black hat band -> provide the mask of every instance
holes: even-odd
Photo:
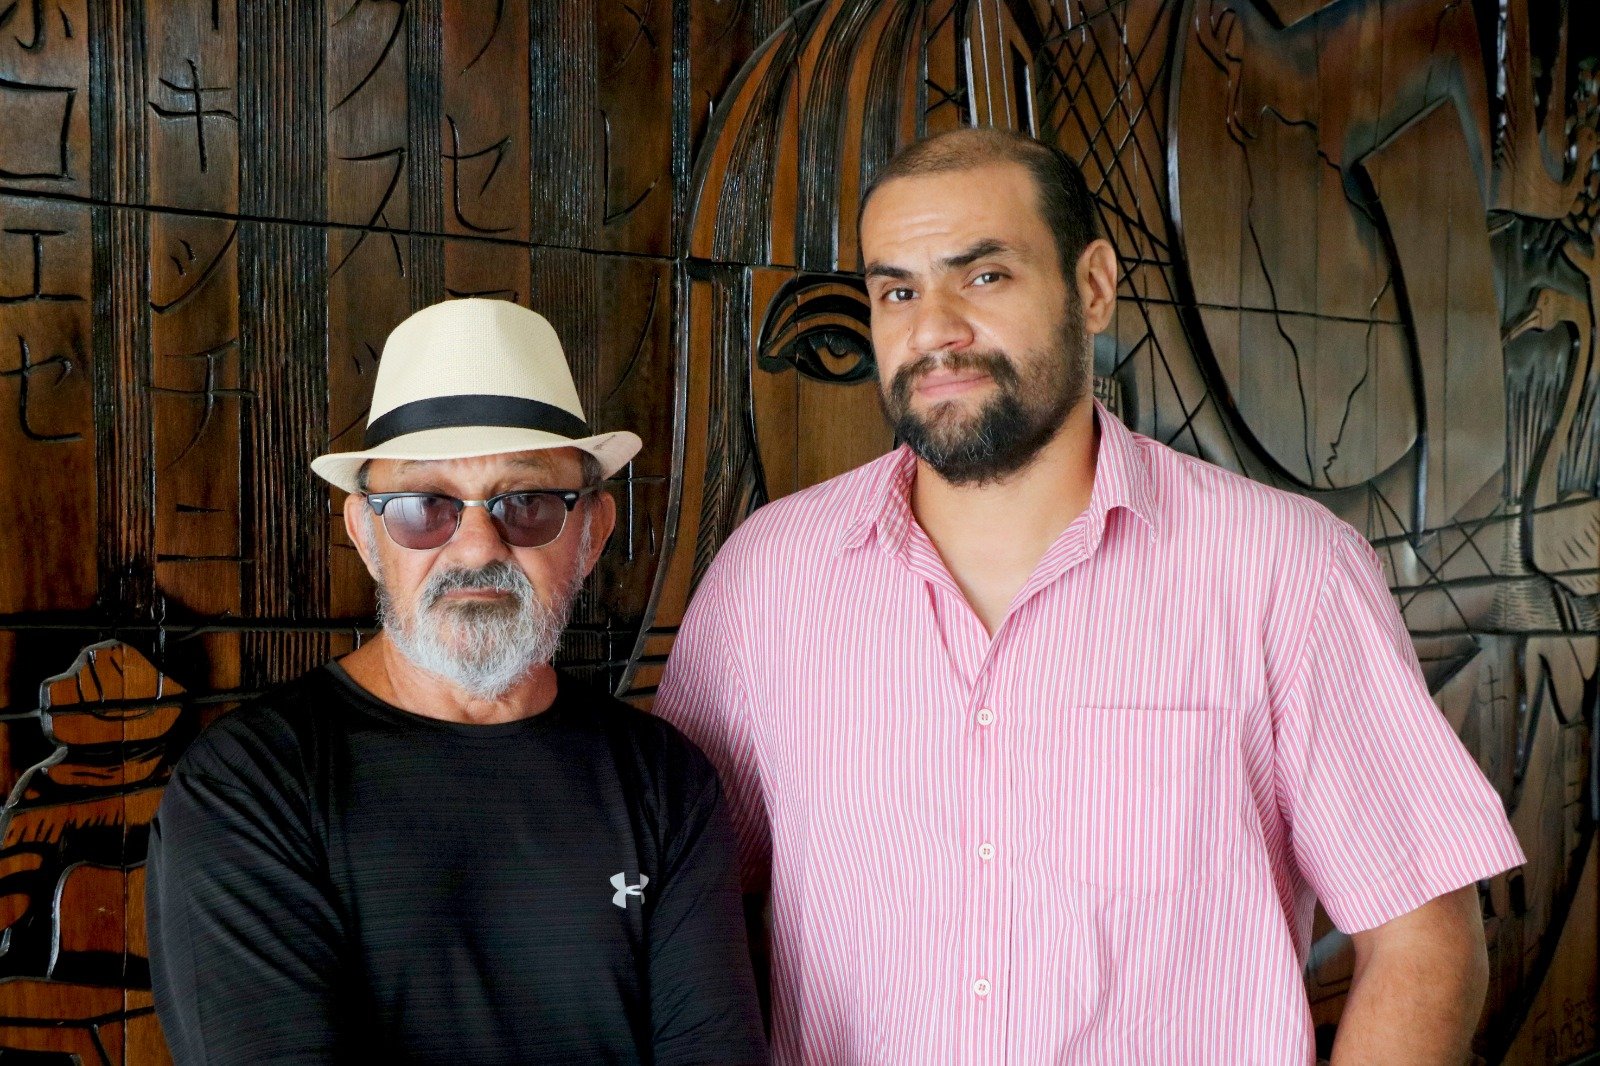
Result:
[[[539,430],[574,439],[591,436],[588,426],[583,419],[559,407],[534,399],[500,395],[467,394],[435,397],[403,404],[370,421],[364,435],[364,447],[370,449],[400,436],[432,429],[474,426],[490,426]]]

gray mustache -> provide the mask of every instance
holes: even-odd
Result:
[[[431,576],[423,589],[421,600],[424,609],[432,607],[446,594],[458,591],[492,591],[510,593],[525,601],[532,592],[531,585],[526,576],[517,568],[505,561],[497,561],[476,569],[455,569]]]

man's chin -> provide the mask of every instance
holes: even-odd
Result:
[[[974,451],[976,433],[971,420],[953,424],[922,425],[918,433],[914,435],[901,433],[901,438],[911,443],[914,451],[925,460],[934,462],[938,457],[964,455]]]
[[[495,698],[502,695],[532,670],[546,663],[521,656],[497,654],[508,650],[478,646],[469,650],[459,646],[441,644],[434,647],[414,664],[481,698]],[[485,676],[499,678],[493,685],[485,685]]]
[[[482,632],[472,629],[459,629],[452,627],[441,627],[436,629],[431,643],[438,654],[453,662],[460,663],[469,668],[479,661],[491,661],[506,650],[502,639],[486,637]]]
[[[902,439],[921,439],[938,448],[957,447],[972,437],[985,417],[984,406],[959,399],[941,401],[929,405],[913,404],[910,409],[891,415],[890,422]]]

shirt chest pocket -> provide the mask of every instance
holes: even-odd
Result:
[[[1180,889],[1211,877],[1229,849],[1238,791],[1229,777],[1236,774],[1237,760],[1226,757],[1226,712],[1210,710],[1068,708],[1041,756],[1048,762],[1039,780],[1050,782],[1048,794],[1040,796],[1041,864],[1068,880],[1115,892],[1145,895]]]

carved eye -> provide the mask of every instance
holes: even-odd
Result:
[[[850,384],[870,380],[876,377],[876,365],[870,341],[869,306],[864,284],[860,279],[835,275],[801,275],[778,291],[769,307],[759,335],[756,365],[765,372],[780,373],[791,368],[810,379],[833,384]]]

